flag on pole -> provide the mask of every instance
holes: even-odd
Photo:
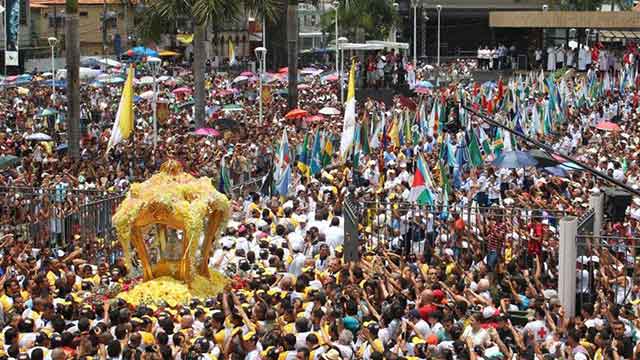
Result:
[[[311,155],[310,166],[310,172],[312,176],[318,173],[322,170],[321,147],[322,146],[321,142],[320,131],[316,131],[314,139],[313,147]]]
[[[355,87],[355,71],[356,67],[355,60],[353,60],[349,75],[347,98],[345,105],[343,129],[340,146],[340,155],[342,160],[344,161],[348,152],[353,144],[356,124],[356,110]]]
[[[480,152],[480,148],[474,131],[473,132],[473,128],[469,133],[470,140],[469,141],[469,156],[472,167],[477,167],[482,165],[483,160]]]
[[[276,167],[274,176],[276,188],[276,191],[279,195],[284,196],[288,194],[288,189],[291,178],[291,169],[290,162],[289,145],[286,130],[284,130],[282,139],[280,144],[280,148],[276,160]]]
[[[309,161],[308,157],[309,153],[308,143],[309,139],[309,134],[307,133],[304,138],[304,140],[299,153],[298,159],[297,166],[304,176],[309,176],[310,174]]]
[[[433,205],[434,199],[433,190],[433,184],[429,172],[421,155],[419,154],[417,159],[415,171],[409,197],[409,201],[418,203],[420,205]]]
[[[220,172],[218,188],[217,191],[227,194],[231,194],[231,186],[232,188],[229,172],[228,166],[226,164],[226,155],[221,160]]]
[[[133,130],[134,122],[133,97],[133,89],[134,69],[133,65],[129,67],[128,72],[127,79],[124,85],[119,105],[114,123],[112,129],[107,149],[107,155],[110,149],[124,139],[128,138]]]

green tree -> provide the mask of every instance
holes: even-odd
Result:
[[[345,36],[350,39],[355,41],[380,40],[386,39],[395,24],[399,23],[399,17],[397,12],[389,0],[350,0],[348,7],[342,0],[338,10],[338,21],[340,36]],[[322,15],[321,22],[324,33],[334,34],[327,39],[335,39],[335,11],[329,11]]]
[[[140,38],[144,40],[157,40],[168,29],[172,29],[178,19],[184,18],[185,14],[191,14],[193,29],[193,60],[192,69],[194,78],[195,102],[195,122],[198,127],[203,125],[205,121],[205,71],[204,66],[206,54],[204,45],[206,29],[214,24],[237,19],[245,12],[253,12],[271,19],[275,16],[275,9],[282,0],[153,0],[149,4],[144,17],[138,27]]]

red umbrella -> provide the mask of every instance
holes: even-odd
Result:
[[[200,128],[195,131],[194,134],[199,135],[216,137],[220,135],[220,133],[216,130],[212,128]]]
[[[286,119],[293,119],[302,118],[308,115],[308,112],[304,110],[297,108],[296,108],[287,113],[285,116]]]
[[[599,123],[596,127],[597,129],[607,131],[619,131],[621,130],[619,126],[612,122],[607,121]]]
[[[185,87],[181,87],[174,90],[171,92],[175,95],[182,94],[188,94],[192,93],[192,90],[189,88]]]
[[[313,115],[306,118],[305,120],[308,122],[319,122],[325,120],[325,118],[323,115],[317,114],[318,115]]]
[[[429,94],[430,92],[431,91],[427,88],[424,88],[420,87],[413,90],[418,94]]]
[[[279,73],[288,73],[289,70],[288,67],[283,67],[279,69],[278,72]]]
[[[332,82],[334,81],[338,81],[339,79],[338,75],[332,74],[334,75],[329,75],[325,77],[325,80],[328,81]]]
[[[415,111],[417,106],[416,103],[409,98],[402,96],[400,96],[400,104],[405,107],[412,111]]]

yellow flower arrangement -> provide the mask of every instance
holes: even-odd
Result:
[[[113,217],[116,232],[124,250],[125,262],[130,266],[132,240],[137,250],[144,249],[145,254],[138,254],[145,272],[146,285],[153,278],[151,269],[143,240],[135,237],[139,233],[148,229],[150,224],[162,224],[182,229],[184,233],[183,245],[187,249],[181,263],[188,264],[188,269],[177,270],[189,285],[197,278],[193,274],[198,267],[195,260],[198,255],[201,262],[200,269],[206,269],[205,262],[210,254],[203,254],[207,244],[211,244],[208,250],[212,250],[221,230],[225,227],[229,216],[230,207],[229,200],[215,189],[210,178],[196,178],[182,171],[182,166],[176,161],[170,160],[162,165],[161,171],[142,183],[134,183]],[[206,219],[213,219],[214,215],[222,221],[207,234],[204,227]],[[176,300],[186,296],[179,286],[172,289],[178,292]],[[201,249],[197,246],[203,234],[208,243]],[[152,293],[155,285],[148,285],[147,294]],[[205,278],[205,282],[209,282],[208,273],[201,273]],[[164,280],[163,284],[171,285]]]

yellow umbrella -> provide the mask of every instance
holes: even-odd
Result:
[[[167,50],[163,50],[165,51],[160,51],[159,54],[160,57],[171,57],[181,55],[178,53],[173,51]]]
[[[18,94],[23,95],[28,95],[30,91],[29,90],[29,89],[22,87],[18,87],[17,90]]]

